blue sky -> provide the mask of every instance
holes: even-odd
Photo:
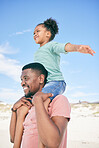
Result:
[[[70,102],[78,102],[79,100],[84,101],[86,100],[92,102],[99,101],[99,46],[98,48],[99,40],[99,1],[97,0],[49,0],[36,1],[32,0],[19,0],[15,1],[11,0],[0,0],[0,100],[9,103],[13,103],[17,100],[23,95],[24,95],[20,83],[21,67],[28,63],[33,62],[33,56],[34,52],[38,49],[39,45],[35,44],[33,37],[33,31],[36,25],[51,17],[57,20],[59,27],[59,34],[55,37],[54,41],[60,42],[61,43],[65,43],[69,42],[73,44],[83,44],[90,45],[91,48],[97,52],[94,56],[77,53],[69,53],[66,55],[61,54],[61,62],[60,66],[67,84],[67,88],[64,95],[66,95]]]

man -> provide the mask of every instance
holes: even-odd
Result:
[[[56,147],[62,148],[66,148],[67,132],[67,125],[70,118],[70,106],[67,99],[63,95],[59,95],[56,97],[54,99],[51,103],[49,97],[53,96],[50,93],[46,94],[42,93],[41,91],[46,81],[47,75],[47,73],[45,69],[41,64],[37,63],[32,63],[23,67],[22,71],[21,80],[22,80],[21,84],[23,88],[26,97],[22,97],[19,101],[15,103],[12,109],[12,114],[10,126],[10,131],[11,141],[14,142],[14,148],[16,147],[16,148],[20,147],[21,137],[23,133],[22,142],[22,148],[37,148],[39,145],[39,148],[47,147],[52,148],[50,147],[58,148]],[[31,96],[33,97],[32,102],[32,104],[28,101],[31,100]],[[24,131],[20,133],[20,131]],[[24,125],[24,130],[23,128]]]

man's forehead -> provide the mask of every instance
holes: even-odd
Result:
[[[28,74],[32,73],[34,72],[30,69],[24,69],[21,74],[21,76],[30,75]]]
[[[22,70],[22,74],[26,73],[31,72],[31,69],[30,68]]]
[[[21,74],[21,77],[32,75],[38,75],[38,71],[36,70],[34,70],[30,68],[28,69],[24,69]]]

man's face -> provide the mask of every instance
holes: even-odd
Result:
[[[21,81],[21,86],[22,86],[26,97],[30,97],[34,95],[36,92],[40,90],[40,77],[35,70],[27,69],[26,69],[22,71],[21,79],[22,83]]]

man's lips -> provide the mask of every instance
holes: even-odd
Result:
[[[30,87],[23,87],[23,89],[24,91],[28,89]]]

